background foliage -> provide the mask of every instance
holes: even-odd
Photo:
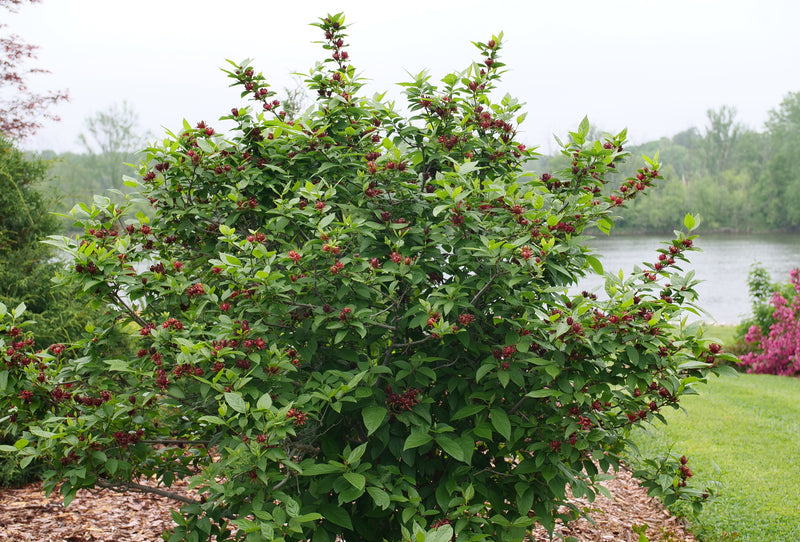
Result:
[[[0,138],[0,206],[3,210],[0,220],[0,260],[3,264],[0,268],[0,301],[13,308],[22,302],[27,306],[28,318],[37,321],[33,328],[37,339],[36,345],[41,348],[51,344],[76,340],[80,337],[86,320],[80,316],[81,307],[74,302],[74,293],[68,288],[52,289],[52,279],[64,266],[63,261],[56,259],[54,249],[42,243],[48,236],[59,232],[58,220],[50,213],[53,202],[46,199],[38,189],[48,178],[48,163],[42,160],[28,158],[8,140]]]
[[[87,317],[82,310],[84,304],[76,302],[74,292],[69,288],[53,288],[52,279],[64,266],[63,261],[56,259],[53,248],[42,243],[47,237],[60,231],[58,221],[50,212],[51,204],[37,188],[47,180],[48,165],[45,161],[28,158],[7,139],[0,137],[0,249],[0,302],[10,307],[27,306],[28,329],[34,331],[33,348],[45,348],[55,343],[63,343],[77,340],[81,337]],[[32,468],[23,473],[13,462],[0,461],[0,486],[15,485],[26,481],[37,475],[38,471]]]
[[[691,128],[673,136],[627,148],[633,154],[658,152],[667,166],[660,171],[664,178],[645,198],[640,198],[619,211],[618,230],[626,232],[670,231],[679,225],[686,213],[701,215],[703,231],[764,231],[771,230],[796,231],[800,225],[800,216],[797,212],[800,177],[792,166],[800,131],[800,93],[792,92],[770,114],[764,131],[760,132],[744,127],[736,121],[736,109],[729,106],[707,111],[708,123],[703,129]],[[531,164],[533,170],[540,173],[568,164],[569,157],[556,155]],[[630,174],[634,171],[628,166],[624,173]]]

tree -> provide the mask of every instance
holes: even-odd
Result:
[[[0,263],[0,304],[14,308],[24,306],[30,320],[28,329],[34,333],[29,346],[37,351],[54,345],[79,340],[88,318],[71,290],[52,290],[52,277],[63,268],[63,261],[54,258],[54,250],[41,242],[49,235],[59,233],[60,229],[56,218],[49,212],[51,203],[39,191],[47,177],[48,165],[45,161],[28,158],[7,139],[0,138],[0,210]],[[18,469],[9,459],[0,457],[0,486],[14,485],[34,479],[39,472],[36,468]],[[7,374],[0,363],[0,390],[4,387]],[[0,432],[0,443],[8,445],[10,436]]]
[[[714,174],[724,171],[729,167],[733,151],[742,128],[741,124],[735,121],[736,113],[736,108],[725,105],[716,110],[712,109],[707,110],[708,125],[706,128],[703,141],[706,151],[706,166],[710,173]]]
[[[508,95],[497,104],[491,100],[504,66],[499,57],[502,35],[477,44],[481,61],[445,77],[438,88],[424,72],[404,84],[410,116],[403,116],[383,101],[358,98],[361,83],[350,63],[341,13],[318,21],[328,56],[306,79],[317,106],[293,121],[286,119],[264,76],[245,63],[233,65],[228,74],[255,106],[234,108],[228,117],[238,128],[226,138],[202,121],[148,150],[139,187],[155,208],[154,217],[127,215],[127,207],[101,198],[72,212],[85,232],[77,239],[53,239],[75,262],[61,284],[77,286],[108,311],[93,322],[91,339],[38,355],[21,343],[20,311],[0,311],[0,329],[7,382],[0,398],[4,426],[20,440],[0,450],[51,461],[44,486],[61,489],[67,504],[83,486],[169,492],[173,480],[190,476],[201,498],[172,495],[183,504],[170,540],[347,540],[523,540],[531,525],[576,517],[581,511],[565,505],[566,488],[593,499],[600,472],[618,464],[631,426],[658,418],[713,369],[720,347],[680,318],[694,299],[694,280],[677,268],[693,248],[693,238],[681,233],[654,254],[653,262],[626,279],[608,276],[609,302],[588,293],[568,297],[566,288],[601,263],[586,249],[586,227],[611,228],[610,212],[644,192],[659,176],[657,160],[649,161],[608,196],[599,194],[607,174],[626,159],[623,133],[599,142],[586,141],[590,123],[585,119],[564,148],[572,160],[565,170],[535,176],[521,168],[535,154],[516,139],[521,105]],[[103,351],[109,326],[123,327],[140,346],[136,357],[111,357]],[[701,501],[676,463],[663,491]],[[140,481],[150,476],[163,486],[155,490]]]
[[[41,127],[42,119],[58,120],[58,117],[49,112],[50,107],[68,99],[66,91],[57,91],[46,93],[36,93],[30,90],[27,82],[30,76],[49,72],[40,68],[30,68],[25,66],[27,61],[36,59],[36,46],[27,44],[16,34],[0,35],[0,134],[14,138],[22,138],[32,134]],[[0,7],[12,12],[20,5],[28,1],[34,3],[40,0],[0,0]],[[0,24],[0,30],[8,25]]]
[[[307,106],[308,95],[306,89],[302,80],[295,78],[293,87],[284,87],[284,97],[281,101],[281,105],[282,111],[286,113],[286,120],[293,120],[302,113]]]
[[[766,126],[769,133],[776,137],[797,137],[800,132],[800,91],[788,93],[781,102],[779,107],[770,111],[768,120]]]
[[[37,339],[35,345],[39,348],[45,348],[52,344],[77,340],[80,336],[86,320],[79,315],[80,308],[71,292],[51,291],[52,277],[64,268],[63,262],[54,258],[54,250],[41,242],[49,236],[60,232],[58,221],[50,212],[51,203],[37,190],[46,179],[49,165],[44,161],[28,158],[8,140],[0,138],[0,207],[4,210],[0,218],[0,261],[4,262],[0,269],[0,302],[13,307],[25,303],[28,314],[36,321],[35,328]]]
[[[138,114],[131,108],[127,101],[123,101],[122,104],[116,104],[111,106],[104,111],[99,111],[85,119],[87,133],[79,134],[79,140],[89,154],[117,155],[128,156],[140,151],[146,144],[147,136],[140,133]]]
[[[106,174],[100,184],[107,187],[123,188],[122,175],[128,168],[125,163],[134,161],[135,154],[145,146],[148,136],[140,133],[138,114],[125,101],[120,105],[116,104],[103,111],[98,111],[85,120],[87,132],[79,135],[79,140],[90,156],[94,159],[99,169],[105,170]],[[129,173],[134,174],[133,169]]]
[[[781,229],[795,229],[800,227],[800,176],[796,173],[793,163],[797,153],[797,146],[800,142],[800,92],[790,92],[782,101],[778,108],[772,110],[766,123],[767,133],[767,141],[770,151],[768,160],[758,183],[758,200],[763,204],[762,213],[771,227]]]

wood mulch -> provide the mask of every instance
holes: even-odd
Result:
[[[82,490],[68,507],[63,507],[62,500],[57,494],[48,499],[41,490],[41,484],[34,484],[18,489],[0,490],[0,542],[153,542],[161,540],[161,533],[172,525],[170,507],[176,503],[166,498],[151,494],[131,493],[122,494],[110,491],[91,492]],[[657,500],[649,497],[628,472],[621,470],[616,478],[603,483],[611,492],[613,499],[598,496],[594,503],[578,500],[574,501],[579,507],[590,506],[594,524],[584,519],[556,527],[556,538],[571,536],[582,542],[638,542],[639,536],[633,530],[634,525],[648,525],[647,536],[651,542],[666,542],[695,541],[680,521],[669,514]],[[550,541],[544,529],[535,533],[534,542]]]

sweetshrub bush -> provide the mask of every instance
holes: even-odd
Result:
[[[84,233],[77,239],[54,239],[75,261],[61,283],[77,285],[108,313],[89,327],[89,339],[36,352],[26,341],[21,309],[3,311],[2,421],[19,439],[3,450],[50,460],[46,488],[59,487],[67,502],[84,487],[146,490],[145,478],[158,481],[164,493],[176,479],[190,477],[199,497],[185,498],[169,540],[348,540],[522,540],[536,521],[552,528],[557,518],[572,519],[581,511],[563,506],[567,488],[593,499],[603,472],[617,465],[631,426],[656,418],[711,371],[718,348],[680,318],[695,297],[693,277],[679,271],[693,238],[679,233],[630,277],[607,276],[607,302],[593,294],[567,295],[567,286],[602,266],[586,247],[587,228],[610,229],[613,210],[644,191],[659,175],[654,160],[607,197],[599,192],[625,157],[623,133],[600,142],[587,142],[588,121],[567,142],[568,169],[538,177],[520,167],[535,154],[518,141],[519,104],[510,97],[491,100],[503,66],[498,56],[502,35],[476,45],[482,58],[463,72],[447,75],[437,88],[424,73],[404,85],[410,116],[403,116],[381,98],[358,98],[360,84],[346,52],[343,17],[335,14],[319,21],[328,57],[308,74],[308,87],[318,98],[315,107],[288,122],[265,79],[246,62],[233,65],[228,75],[255,104],[234,109],[226,119],[237,126],[227,138],[202,121],[150,148],[137,185],[156,210],[151,220],[101,198],[72,210]],[[110,360],[103,346],[111,329],[127,331],[138,344],[138,356]]]

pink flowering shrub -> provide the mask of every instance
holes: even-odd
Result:
[[[747,372],[792,376],[800,374],[800,295],[788,301],[781,292],[775,291],[770,302],[774,308],[773,317],[774,323],[770,326],[768,335],[765,336],[759,327],[752,325],[745,336],[746,343],[756,345],[757,350],[741,357],[740,362],[747,367]],[[796,291],[800,294],[800,270],[796,268],[790,272],[790,282]]]

